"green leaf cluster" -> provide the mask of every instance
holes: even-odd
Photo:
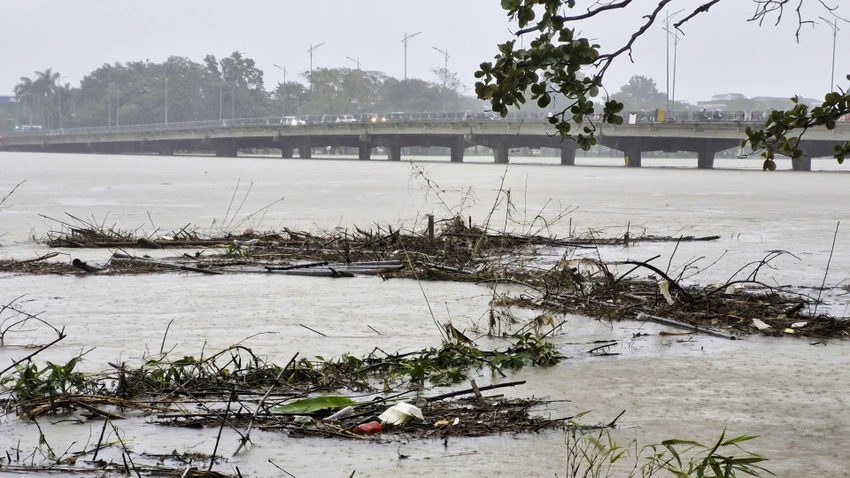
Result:
[[[511,108],[520,108],[529,99],[542,109],[551,106],[556,96],[568,99],[566,106],[557,110],[549,119],[561,136],[574,138],[583,150],[596,145],[594,119],[598,106],[594,102],[602,87],[602,75],[587,77],[581,71],[596,64],[600,58],[599,45],[577,35],[575,29],[568,27],[566,18],[562,15],[563,7],[574,8],[575,1],[551,0],[506,0],[501,2],[510,19],[516,21],[524,33],[537,35],[526,48],[517,48],[516,39],[498,45],[499,52],[492,62],[482,62],[476,74],[475,90],[478,97],[489,102],[493,111],[505,117]],[[601,121],[611,124],[622,124],[622,118],[617,114],[624,108],[621,102],[610,100],[603,105]],[[579,134],[572,136],[573,125],[584,125]]]
[[[54,397],[71,393],[84,393],[96,388],[93,382],[82,373],[74,370],[76,366],[80,361],[82,357],[76,357],[64,364],[55,364],[49,361],[40,370],[36,363],[28,362],[16,365],[14,372],[0,380],[0,386],[7,387],[14,393],[18,403],[25,403],[36,399]]]

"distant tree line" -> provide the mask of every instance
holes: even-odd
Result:
[[[467,94],[456,73],[442,68],[431,69],[435,82],[418,79],[401,80],[377,71],[346,68],[320,68],[298,74],[295,81],[286,81],[267,91],[264,81],[264,72],[257,67],[255,61],[237,51],[221,60],[209,54],[199,63],[183,57],[171,57],[161,63],[146,61],[105,64],[83,77],[78,88],[62,82],[63,76],[49,68],[21,78],[14,91],[17,102],[13,107],[0,108],[0,131],[13,129],[15,123],[51,128],[141,124],[213,120],[235,118],[357,114],[362,113],[483,111],[488,105]],[[636,74],[610,98],[624,104],[625,111],[649,111],[667,108],[667,94],[658,89],[654,79]],[[749,99],[739,96],[727,102],[723,109],[730,111],[761,111],[789,107],[791,100],[776,98]],[[527,112],[555,113],[564,107],[556,99],[543,107],[530,100],[521,108]],[[676,111],[696,111],[702,108],[676,100],[669,105]],[[534,96],[527,91],[526,98]]]
[[[208,54],[201,63],[182,57],[171,57],[161,63],[145,61],[105,64],[83,77],[78,88],[62,82],[62,75],[49,68],[21,78],[14,91],[17,102],[15,114],[21,125],[37,125],[45,128],[78,127],[196,121],[238,118],[370,113],[400,111],[410,112],[481,111],[486,106],[483,102],[465,94],[465,89],[455,73],[439,68],[432,69],[436,82],[417,79],[401,80],[377,71],[343,68],[320,68],[296,75],[296,81],[288,80],[267,91],[264,82],[264,72],[257,67],[255,61],[237,51],[221,59]]]

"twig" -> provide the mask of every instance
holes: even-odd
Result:
[[[231,404],[233,400],[236,395],[235,389],[232,389],[230,395],[228,399],[227,405],[217,437],[213,452],[210,461],[208,468],[208,471],[211,471],[215,461],[215,457],[218,449],[224,427],[226,423],[230,410]]]
[[[237,183],[230,201],[225,214],[221,222],[221,227],[219,228],[220,232],[223,232],[225,227],[225,223],[227,220],[232,206],[239,188],[241,180],[241,177],[237,179]]]
[[[474,393],[474,388],[467,389],[424,398],[428,402],[432,402],[467,394]],[[479,392],[484,391],[501,388],[511,387],[526,384],[525,380],[520,381],[516,381],[482,387],[478,387]]]
[[[613,428],[616,426],[616,422],[626,413],[626,410],[623,410],[616,418],[606,425],[607,428]]]
[[[302,324],[297,324],[300,326],[317,334],[324,337],[327,337],[327,335],[323,333],[309,327]]]
[[[96,461],[102,442],[107,425],[109,423],[109,419],[108,418],[104,420],[104,422],[103,427],[99,438],[96,446],[92,460],[92,461]]]
[[[24,362],[30,359],[53,345],[64,339],[66,336],[64,333],[64,326],[58,338],[53,341],[21,359],[15,361],[10,365],[1,371],[0,372],[0,376],[1,376],[8,371],[14,368],[19,364]]]
[[[587,351],[587,353],[591,354],[599,350],[600,350],[617,345],[617,344],[616,340],[615,342],[607,343],[599,346]]]
[[[175,319],[171,319],[168,324],[165,331],[162,341],[160,351],[160,355],[163,355],[164,348],[169,329],[174,320]]]
[[[13,187],[11,191],[5,195],[1,200],[0,198],[0,207],[20,186],[26,182],[26,180],[23,180]]]
[[[296,477],[279,466],[270,459],[268,459],[268,462],[281,471],[292,478],[296,478]]]
[[[665,273],[656,267],[651,265],[646,262],[634,261],[624,261],[625,264],[635,265],[649,269],[654,272],[660,275],[664,279],[673,287],[677,290],[681,292],[689,301],[692,300],[691,295],[674,280]]]
[[[290,360],[281,370],[278,374],[275,380],[269,388],[258,404],[256,409],[250,421],[245,435],[240,440],[240,445],[232,456],[236,456],[241,449],[250,441],[250,433],[256,418],[262,408],[265,401],[268,397],[285,371],[293,364],[300,352],[296,352],[294,356]]]
[[[123,440],[120,436],[118,429],[111,422],[109,422],[113,429],[119,442],[123,449],[122,458],[125,454],[129,461],[132,468],[135,472],[137,476],[137,478],[141,478],[141,475],[139,471],[136,467],[130,455],[130,451],[127,449],[126,445]]]
[[[818,292],[818,296],[816,301],[814,310],[813,317],[817,317],[817,309],[820,303],[821,299],[821,295],[826,281],[830,266],[834,251],[838,233],[840,225],[840,221],[838,221],[835,231],[832,246],[830,252],[826,269],[824,275],[823,279],[822,284]]]

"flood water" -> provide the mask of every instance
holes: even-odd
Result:
[[[489,158],[467,158],[470,164],[449,164],[446,158],[413,158],[417,163],[332,159],[294,160],[242,158],[56,155],[0,153],[0,197],[26,179],[0,211],[0,258],[28,258],[51,250],[32,240],[59,228],[53,220],[70,221],[69,214],[122,229],[175,231],[189,224],[203,231],[348,228],[387,224],[421,228],[425,213],[442,218],[458,212],[481,223],[491,213],[500,188],[511,191],[509,230],[538,232],[544,225],[537,215],[550,219],[567,210],[573,211],[547,228],[557,235],[595,231],[601,235],[633,234],[722,236],[720,241],[679,244],[663,243],[600,250],[603,257],[645,260],[660,253],[657,263],[677,268],[703,257],[696,265],[708,269],[689,279],[700,283],[725,282],[741,267],[773,250],[789,251],[758,277],[765,283],[815,287],[823,280],[837,222],[849,219],[850,176],[832,160],[815,160],[813,168],[837,171],[762,173],[758,161],[718,160],[714,171],[684,169],[696,160],[643,159],[648,168],[599,167],[622,164],[617,159],[579,159],[579,167],[560,167],[555,159],[519,158],[509,166],[488,164]],[[527,368],[507,378],[529,380],[525,386],[504,391],[511,396],[567,399],[547,412],[559,417],[591,410],[582,420],[591,423],[608,421],[626,409],[616,436],[624,443],[637,438],[641,444],[671,438],[711,441],[721,433],[761,435],[750,447],[771,459],[768,466],[780,476],[850,476],[844,467],[850,442],[848,342],[835,340],[811,346],[812,340],[750,338],[734,342],[700,336],[692,338],[650,336],[628,341],[634,333],[659,331],[653,324],[602,322],[570,315],[564,334],[555,339],[569,359],[552,368]],[[362,278],[339,280],[285,276],[203,276],[172,274],[122,277],[0,276],[0,300],[4,303],[24,294],[25,308],[66,329],[69,337],[39,358],[60,362],[92,348],[81,367],[100,371],[108,361],[134,361],[159,350],[166,327],[173,320],[165,345],[178,357],[224,348],[244,338],[253,351],[284,363],[297,351],[303,356],[369,352],[376,345],[387,351],[410,351],[437,344],[440,338],[429,313],[426,297],[438,319],[471,329],[485,323],[490,289],[472,284],[424,283],[424,295],[415,281]],[[383,476],[391,473],[406,476],[564,476],[564,435],[556,432],[527,436],[508,436],[435,442],[419,441],[368,444],[312,439],[290,439],[274,433],[254,435],[257,446],[216,469],[254,476],[277,476],[269,458],[295,476]],[[217,430],[165,429],[133,419],[118,424],[135,450],[156,453],[179,451],[211,453]],[[36,427],[12,417],[0,422],[0,450],[38,446]],[[850,231],[839,230],[826,285],[846,285],[850,269]],[[41,425],[52,446],[64,450],[74,441],[85,442],[90,426],[42,421]],[[589,341],[624,338],[617,357],[588,357]],[[837,287],[825,293],[835,315],[846,315],[846,288]],[[109,250],[63,251],[62,259],[107,260]],[[224,435],[221,453],[228,457],[237,447],[236,435]],[[0,350],[2,364],[27,351],[9,346]],[[505,202],[496,205],[491,225],[504,227]],[[299,323],[324,332],[325,338],[299,327]],[[417,171],[424,171],[434,187],[427,188]],[[94,421],[90,433],[97,434],[102,422]]]

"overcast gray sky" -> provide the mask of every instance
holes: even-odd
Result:
[[[247,53],[264,70],[267,89],[273,87],[283,76],[272,64],[285,65],[291,73],[309,70],[309,44],[327,43],[314,52],[314,67],[353,67],[347,56],[360,59],[364,69],[377,70],[402,78],[404,52],[401,40],[405,33],[423,32],[408,44],[408,76],[433,80],[430,68],[442,65],[442,56],[431,47],[449,50],[449,69],[457,72],[470,88],[474,83],[473,73],[480,62],[493,58],[497,43],[509,39],[510,27],[498,0],[242,0],[40,0],[3,1],[0,40],[3,50],[0,77],[0,95],[12,90],[19,77],[49,67],[61,73],[73,85],[100,64],[136,60],[161,61],[172,55],[187,57],[200,62],[204,55],[228,56],[234,49]],[[751,0],[723,0],[706,14],[686,23],[678,51],[677,98],[694,102],[720,93],[737,92],[750,96],[790,96],[794,94],[821,98],[829,85],[833,32],[824,24],[803,28],[800,44],[795,41],[796,22],[792,11],[779,27],[746,22],[754,9]],[[606,85],[612,94],[635,73],[654,78],[663,92],[665,88],[665,32],[657,25],[637,42],[632,63],[623,56],[606,76]],[[657,0],[637,0],[626,9],[581,25],[581,32],[608,47],[620,46]],[[836,84],[847,87],[844,76],[850,72],[850,23],[837,35]],[[682,8],[691,9],[705,2],[698,0],[672,0],[669,13]],[[813,20],[825,13],[814,0],[808,0],[806,15]],[[834,4],[844,4],[844,16],[850,16],[850,0],[830,0]],[[596,0],[577,0],[585,8]]]

